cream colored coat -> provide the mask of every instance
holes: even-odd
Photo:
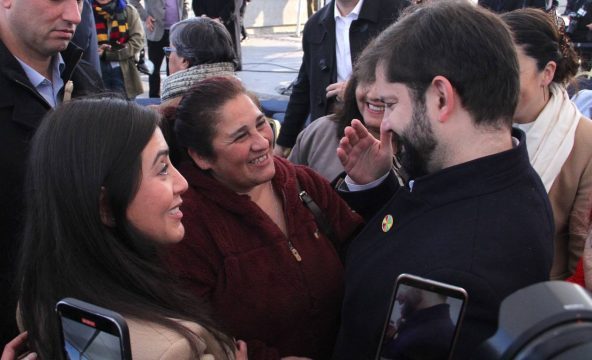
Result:
[[[133,320],[128,318],[127,320],[130,336],[132,355],[134,360],[174,360],[195,359],[204,360],[225,359],[227,358],[220,344],[211,333],[196,323],[182,322],[182,324],[186,326],[200,337],[200,341],[198,343],[199,355],[198,359],[192,355],[189,343],[182,335],[172,330],[150,322]]]
[[[579,122],[576,129],[573,149],[560,171],[549,192],[549,197],[554,215],[555,229],[555,257],[550,276],[551,280],[564,279],[574,273],[577,264],[581,256],[589,230],[592,205],[592,121],[584,117]]]
[[[177,332],[173,330],[151,322],[126,318],[130,336],[130,341],[132,356],[133,360],[208,360],[227,359],[234,360],[234,352],[229,353],[229,356],[226,356],[222,346],[209,331],[196,323],[182,321],[181,323],[197,334],[200,340],[197,345],[199,353],[199,357],[193,356],[188,340]],[[16,316],[18,327],[21,332],[25,330],[22,324],[22,320],[20,316],[20,302],[17,306]]]

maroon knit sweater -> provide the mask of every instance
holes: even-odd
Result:
[[[191,164],[182,164],[179,169],[189,182],[189,189],[183,196],[183,209],[186,235],[182,242],[173,246],[168,260],[174,271],[180,274],[194,294],[210,303],[214,311],[214,317],[230,335],[246,341],[250,359],[278,359],[283,356],[304,356],[316,359],[326,359],[330,357],[337,331],[343,291],[343,268],[333,244],[319,230],[312,214],[299,199],[296,178],[302,189],[306,190],[323,210],[331,223],[340,242],[349,240],[362,225],[362,218],[352,211],[323,178],[306,167],[293,165],[285,160],[275,158],[276,173],[272,181],[274,187],[283,198],[289,239],[303,259],[299,263],[289,249],[288,239],[269,217],[246,195],[237,194]]]

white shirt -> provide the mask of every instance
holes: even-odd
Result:
[[[60,103],[60,99],[58,97],[59,90],[65,85],[61,77],[61,73],[65,67],[65,63],[60,53],[59,52],[56,56],[52,57],[51,63],[52,69],[52,79],[51,81],[47,79],[37,71],[21,60],[17,58],[28,78],[31,83],[42,97],[46,100],[51,107],[54,108]]]
[[[335,24],[336,48],[337,81],[339,82],[348,80],[351,74],[352,70],[351,48],[350,45],[349,32],[351,24],[354,20],[357,20],[364,0],[359,0],[356,6],[350,13],[345,16],[341,16],[340,12],[337,6],[337,1],[335,1],[334,10]]]

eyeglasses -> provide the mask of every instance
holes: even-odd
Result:
[[[171,47],[163,47],[164,53],[167,58],[169,58],[172,52],[176,52],[176,49]]]

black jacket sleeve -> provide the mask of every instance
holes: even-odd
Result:
[[[367,223],[391,198],[400,188],[396,175],[391,171],[385,180],[377,186],[373,188],[361,191],[349,191],[344,181],[338,189],[337,189],[340,196],[347,202],[349,206],[363,217]]]

